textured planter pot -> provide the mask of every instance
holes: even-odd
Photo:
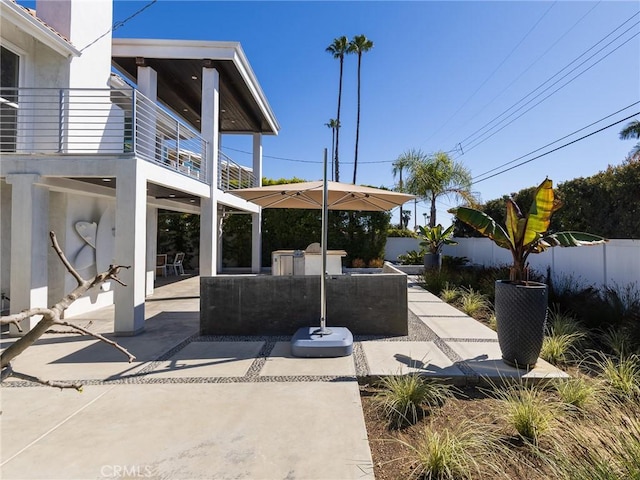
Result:
[[[498,338],[503,360],[507,364],[515,367],[529,369],[534,367],[538,359],[544,338],[544,328],[547,314],[548,298],[548,292],[547,285],[530,281],[527,285],[498,280],[495,285],[495,309]]]
[[[423,260],[425,270],[431,270],[433,269],[440,270],[442,262],[442,254],[436,254],[426,253]]]

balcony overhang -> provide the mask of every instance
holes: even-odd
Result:
[[[269,135],[277,135],[280,127],[239,43],[235,42],[218,42],[174,40],[126,39],[114,38],[112,42],[112,62],[115,68],[137,84],[137,68],[140,64],[151,67],[157,72],[158,83],[157,93],[158,99],[180,115],[196,129],[200,130],[202,89],[201,80],[203,66],[215,68],[220,74],[220,132],[224,134],[235,133],[245,134],[258,133]]]

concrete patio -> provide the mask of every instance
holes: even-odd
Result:
[[[563,373],[542,361],[531,373],[520,372],[502,363],[495,333],[417,286],[415,277],[408,277],[409,335],[401,337],[356,336],[352,357],[309,359],[291,357],[288,336],[241,337],[199,336],[199,277],[188,278],[158,287],[146,304],[146,329],[142,335],[117,339],[138,358],[130,365],[119,351],[86,336],[49,335],[16,360],[13,368],[49,379],[82,381],[86,386],[81,394],[10,380],[2,388],[1,433],[2,437],[1,478],[163,478],[340,479],[373,478],[373,470],[357,383],[385,375],[415,372],[460,384],[476,384],[488,379],[565,377]],[[112,332],[112,307],[73,320],[98,332]],[[2,349],[15,340],[3,338]]]

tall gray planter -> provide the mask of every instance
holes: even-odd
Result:
[[[442,255],[438,253],[439,254],[426,253],[423,259],[425,270],[440,270],[442,262]]]
[[[519,368],[533,368],[537,361],[541,350],[544,337],[544,328],[547,314],[548,298],[548,292],[547,285],[536,282],[528,282],[527,285],[514,283],[506,281],[497,281],[495,285],[495,311],[497,323],[498,339],[502,354],[503,361],[509,365]]]

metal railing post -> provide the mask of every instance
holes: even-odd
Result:
[[[58,139],[58,153],[63,153],[64,141],[64,126],[63,128],[64,122],[64,89],[59,89],[59,123],[58,128],[59,132]]]
[[[132,97],[132,118],[131,125],[132,149],[133,153],[137,156],[138,150],[138,135],[137,116],[138,118],[137,111],[137,90],[133,88]]]
[[[180,123],[176,121],[176,157],[177,167],[179,171],[180,169]]]

